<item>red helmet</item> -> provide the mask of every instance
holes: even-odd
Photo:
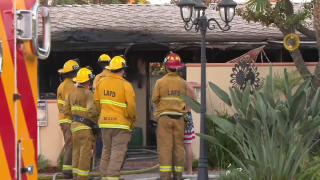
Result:
[[[168,54],[164,60],[165,66],[166,66],[170,69],[180,69],[184,67],[184,66],[181,61],[181,58],[175,53],[170,52],[170,54]]]

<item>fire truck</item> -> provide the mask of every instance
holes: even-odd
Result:
[[[0,0],[0,180],[37,180],[37,112],[38,90],[38,59],[45,59],[49,56],[51,44],[50,23],[49,9],[45,7],[41,7],[35,0]]]

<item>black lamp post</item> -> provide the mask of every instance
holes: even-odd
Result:
[[[223,31],[229,31],[230,27],[229,23],[232,21],[235,14],[235,8],[238,4],[232,0],[222,0],[218,5],[220,13],[220,17],[225,24],[224,28],[219,24],[215,18],[207,19],[205,14],[206,6],[201,0],[180,0],[177,4],[180,8],[182,18],[185,24],[185,30],[190,31],[195,25],[195,32],[201,31],[202,38],[201,41],[201,109],[200,107],[201,115],[201,124],[200,131],[202,134],[206,134],[206,128],[205,130],[206,122],[206,61],[206,41],[205,36],[208,28],[210,30],[215,30],[215,25],[209,23],[214,21],[219,28]],[[200,141],[200,152],[198,172],[198,180],[208,180],[207,154],[206,149],[206,141],[201,138]],[[195,15],[194,19],[192,19],[193,9],[195,10]]]

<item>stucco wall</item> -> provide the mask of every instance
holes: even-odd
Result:
[[[47,114],[48,112],[48,126],[44,127],[40,127],[40,135],[39,133],[40,141],[40,154],[41,154],[50,160],[52,166],[56,166],[57,164],[57,159],[62,148],[64,144],[63,139],[62,133],[61,132],[59,123],[58,118],[58,114],[57,101],[55,100],[48,100],[47,103],[48,109]]]
[[[230,95],[229,89],[232,85],[230,82],[231,79],[230,74],[232,74],[232,69],[235,65],[232,63],[207,63],[207,82],[213,82]],[[207,113],[214,113],[214,109],[221,111],[225,108],[231,115],[231,109],[227,105],[223,106],[224,103],[217,97],[207,84]],[[186,64],[187,68],[187,81],[192,82],[196,82],[200,83],[201,79],[201,69],[200,64]],[[293,63],[273,63],[273,72],[281,71],[282,73],[284,68],[287,68],[288,73],[289,72],[296,69]],[[269,63],[256,63],[255,66],[258,67],[257,73],[258,72],[260,73],[259,77],[265,77],[269,72]],[[200,133],[200,114],[192,112],[193,116],[194,124],[196,133]],[[199,157],[200,138],[196,137],[196,139],[193,143],[193,149],[196,157]],[[308,63],[308,69],[313,72],[317,63]],[[199,86],[196,86],[197,92],[200,93],[200,89]]]

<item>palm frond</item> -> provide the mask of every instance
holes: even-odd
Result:
[[[269,0],[249,0],[246,2],[247,8],[248,8],[253,11],[257,13],[263,13],[266,8],[266,7],[269,2]]]

